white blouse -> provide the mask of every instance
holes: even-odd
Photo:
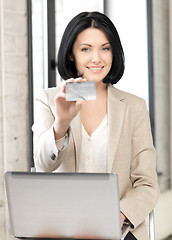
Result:
[[[79,165],[79,172],[85,172],[106,173],[108,169],[108,156],[107,158],[108,146],[107,140],[108,138],[108,125],[107,114],[104,119],[90,137],[82,124],[82,141],[80,158]],[[68,143],[68,134],[66,134],[66,136],[61,139],[57,140],[56,143],[57,149],[60,151],[67,147]]]
[[[108,127],[107,126],[108,123],[107,118],[107,114],[104,119],[98,127],[93,133],[90,137],[82,124],[82,142],[80,159],[79,164],[79,172],[90,172],[103,173],[107,172],[107,131]]]

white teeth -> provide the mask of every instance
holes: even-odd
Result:
[[[89,69],[94,70],[97,71],[95,70],[100,70],[102,68],[89,68]]]

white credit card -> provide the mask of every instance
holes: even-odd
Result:
[[[94,81],[86,81],[82,82],[67,82],[66,85],[66,101],[71,101],[88,100],[95,100],[96,98],[96,85]]]

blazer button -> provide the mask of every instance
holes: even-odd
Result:
[[[51,158],[53,160],[55,160],[56,156],[54,153],[52,153]]]

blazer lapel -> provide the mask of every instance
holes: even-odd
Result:
[[[119,91],[111,85],[109,85],[108,88],[108,172],[111,172],[112,170],[113,165],[117,148],[121,132],[122,128],[126,105],[122,100],[124,99]]]

